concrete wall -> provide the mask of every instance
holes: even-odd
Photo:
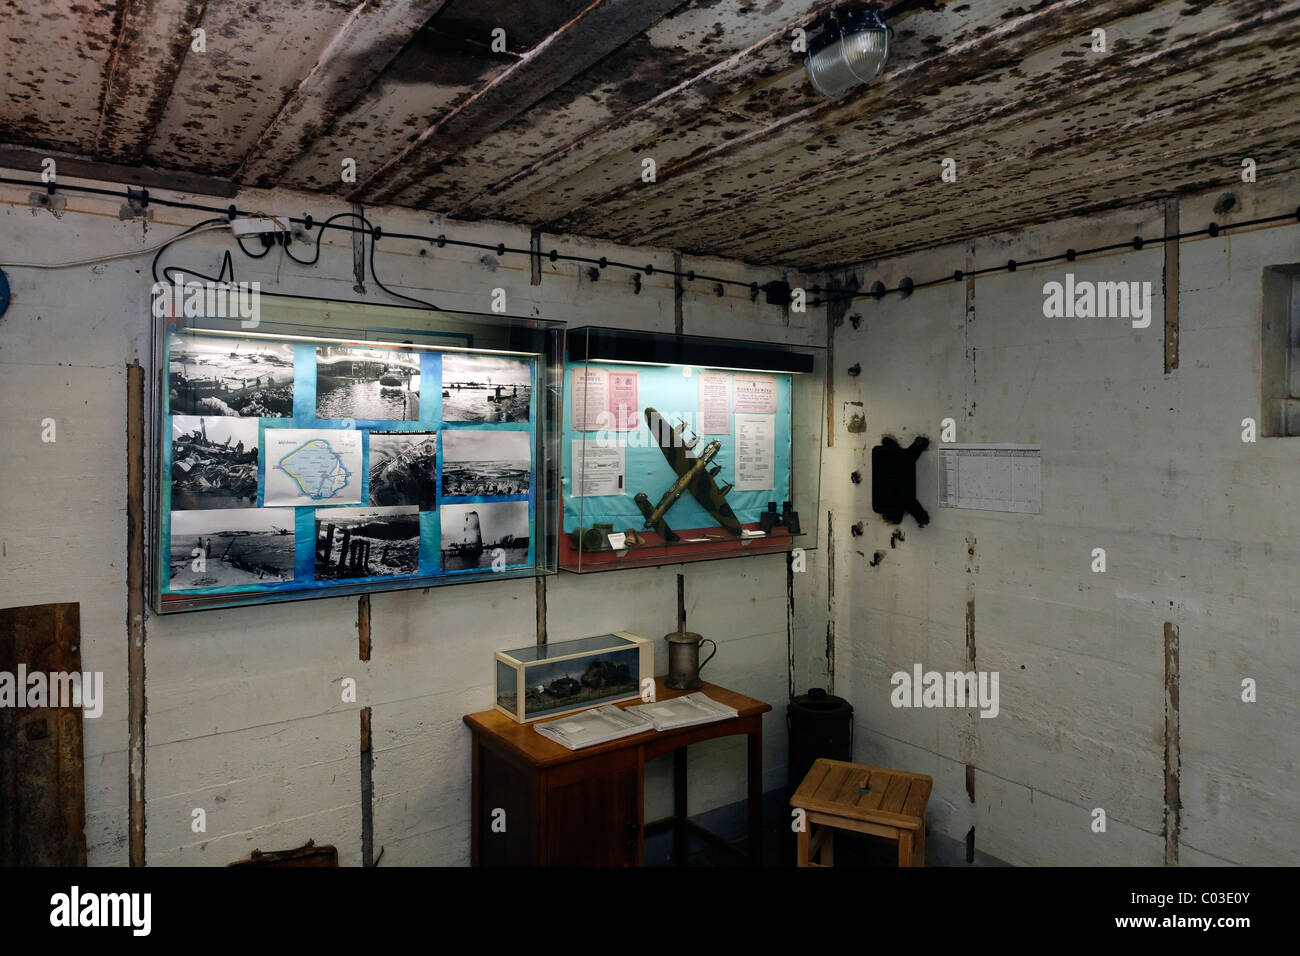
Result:
[[[374,846],[384,865],[469,862],[469,734],[460,716],[491,706],[491,652],[535,642],[536,582],[516,580],[372,595],[372,657],[358,662],[357,598],[335,598],[147,619],[147,853],[150,864],[224,864],[262,850],[290,848],[309,840],[337,845],[344,865],[361,862],[359,708],[373,707]],[[149,361],[150,255],[56,271],[7,268],[14,296],[0,333],[0,607],[72,600],[81,603],[83,667],[105,673],[106,710],[85,725],[87,834],[91,864],[124,864],[127,859],[127,734],[125,366]],[[656,639],[676,627],[677,575],[684,574],[688,624],[721,644],[708,677],[775,705],[766,723],[765,787],[778,787],[785,779],[784,701],[788,678],[786,562],[780,555],[577,577],[563,573],[546,581],[551,641],[624,628]],[[545,263],[542,284],[530,286],[527,260],[450,247],[419,256],[414,243],[382,242],[377,263],[385,284],[450,309],[489,312],[491,289],[505,288],[509,312],[569,322],[673,331],[674,296],[670,277],[642,275],[642,292],[633,294],[631,273],[610,270],[594,283],[572,263]],[[28,189],[0,188],[0,261],[58,261],[145,246],[207,216],[157,207],[153,222],[118,221],[120,200],[69,193],[61,218],[30,205]],[[686,333],[821,344],[826,326],[819,312],[791,316],[736,289],[721,297],[699,282],[681,298]],[[261,281],[263,290],[354,301],[351,248],[335,233],[314,268],[234,253],[237,279]],[[740,742],[719,742],[692,748],[692,813],[743,799],[746,759]],[[430,233],[526,248],[527,231],[497,224],[455,224],[401,209],[367,210],[384,231]],[[323,218],[346,208],[303,193],[255,192],[235,197],[239,206]],[[229,238],[201,235],[170,250],[163,261],[215,274]],[[560,249],[671,268],[673,254],[563,238]],[[737,264],[689,258],[685,267],[752,282],[774,277]],[[664,814],[671,803],[665,765],[658,763],[649,782],[647,818]],[[795,604],[822,614],[804,590],[821,572],[815,551],[796,585]],[[342,704],[339,684],[345,676],[357,679],[358,702]],[[191,831],[193,809],[207,811],[207,833]],[[57,422],[57,442],[39,440],[46,417]],[[364,300],[392,302],[371,285]],[[666,651],[660,648],[657,671],[666,673]],[[230,201],[180,197],[224,207]]]
[[[1300,502],[1295,494],[1300,438],[1242,442],[1242,419],[1260,418],[1261,326],[1264,268],[1300,262],[1300,225],[1182,242],[1179,290],[1180,364],[1170,375],[1163,372],[1163,250],[1160,246],[1072,263],[1021,269],[851,305],[861,327],[845,322],[834,330],[835,403],[864,402],[866,432],[838,435],[824,458],[823,498],[835,521],[835,688],[856,706],[856,759],[930,773],[936,780],[928,814],[932,832],[961,840],[974,826],[976,850],[1015,864],[1162,864],[1165,859],[1165,622],[1176,624],[1180,649],[1180,861],[1184,864],[1297,864],[1300,805],[1296,647],[1300,631]],[[924,530],[904,519],[905,540],[890,548],[891,527],[870,511],[870,449],[883,434],[938,439],[944,418],[955,419],[958,442],[1028,442],[1042,445],[1042,514],[1028,515],[936,508],[936,454],[927,451],[918,468],[919,494],[933,521]],[[926,280],[976,268],[1163,233],[1163,207],[1144,207],[938,249],[858,269],[859,281]],[[976,669],[1000,672],[1000,715],[987,720],[968,710],[894,708],[890,675],[901,670],[966,671],[968,602],[972,606]],[[1044,319],[1042,286],[1071,270],[1078,279],[1150,281],[1155,295],[1153,325],[1140,331],[1122,319]],[[1232,186],[1231,169],[1224,180],[1238,202],[1229,214],[1214,211],[1222,192],[1181,201],[1181,225],[1187,231],[1296,209],[1297,181]],[[826,668],[824,645],[802,646],[804,668]],[[1258,681],[1258,703],[1242,702],[1244,678]],[[1093,548],[1106,550],[1106,573],[1091,571]],[[1107,811],[1106,833],[1092,831],[1094,808]],[[851,540],[847,526],[861,519],[866,534]],[[855,487],[847,477],[856,467],[866,479]],[[973,768],[974,800],[967,793],[967,768]],[[860,378],[844,372],[861,362]]]

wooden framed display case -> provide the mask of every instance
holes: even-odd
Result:
[[[654,657],[651,640],[626,632],[615,633],[497,652],[495,656],[496,708],[521,723],[638,697],[646,680],[653,681]]]
[[[151,590],[155,611],[167,612],[554,573],[556,565],[559,470],[553,440],[561,378],[559,322],[261,295],[256,316],[230,318],[187,315],[189,300],[180,291],[155,306],[152,408],[156,429],[149,459],[152,466]]]
[[[559,568],[580,573],[815,548],[825,385],[825,349],[586,327],[568,331],[564,399],[559,430],[563,511],[559,550]]]

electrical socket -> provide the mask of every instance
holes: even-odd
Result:
[[[287,217],[246,217],[237,218],[230,222],[230,227],[233,235],[237,237],[262,235],[263,234],[287,233],[291,227]]]

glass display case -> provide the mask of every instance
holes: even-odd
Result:
[[[560,448],[563,521],[559,544],[559,568],[579,573],[815,548],[816,544],[825,378],[825,349],[589,327],[568,331]]]
[[[538,320],[261,295],[256,316],[221,317],[179,293],[156,307],[152,405],[157,430],[152,455],[152,598],[156,611],[166,612],[553,573],[556,567],[559,486],[554,437],[561,384],[562,325]]]

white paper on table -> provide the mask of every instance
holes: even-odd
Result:
[[[626,445],[603,444],[575,439],[572,444],[573,497],[624,495]]]
[[[736,444],[735,489],[739,491],[770,490],[774,488],[775,442],[775,415],[735,414]]]
[[[606,429],[613,423],[609,415],[609,374],[607,370],[601,369],[574,368],[572,374],[572,417],[573,429],[579,431]]]
[[[777,381],[775,377],[766,375],[735,374],[732,381],[733,401],[733,409],[736,413],[767,414],[775,414],[777,410]]]
[[[699,377],[699,397],[700,421],[698,431],[704,434],[731,434],[731,373],[702,370]]]
[[[265,484],[263,498],[263,506],[337,505],[361,503],[362,473],[362,432],[357,430],[323,429],[290,429],[268,428],[264,430],[265,456]]]

